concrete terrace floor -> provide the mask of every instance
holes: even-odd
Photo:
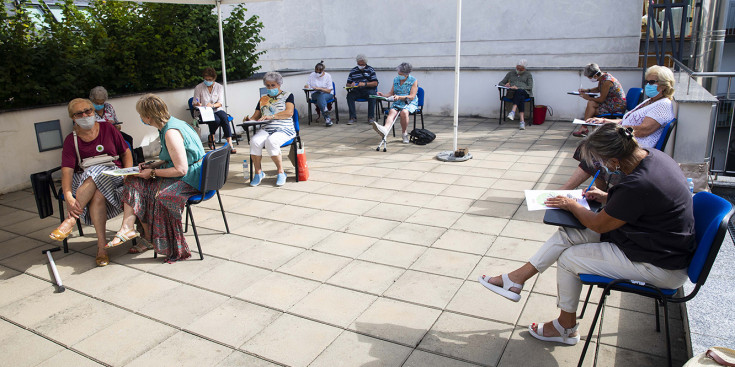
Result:
[[[461,118],[459,146],[469,148],[475,159],[461,163],[443,163],[434,158],[438,151],[451,150],[452,118],[426,116],[426,127],[438,135],[430,146],[404,145],[391,138],[387,153],[374,151],[379,138],[367,123],[329,127],[303,122],[301,133],[307,149],[311,178],[296,184],[291,175],[285,187],[276,188],[272,161],[265,164],[268,176],[257,189],[244,185],[241,163],[249,148],[241,143],[238,155],[232,155],[229,181],[221,192],[231,232],[226,235],[216,198],[193,209],[206,258],[168,265],[148,253],[128,256],[129,244],[111,250],[111,265],[96,269],[94,230],[86,227],[84,237],[72,237],[69,254],[53,253],[67,291],[55,294],[43,249],[58,245],[46,237],[58,224],[58,218],[38,219],[31,189],[0,196],[0,366],[153,366],[342,366],[575,366],[583,344],[571,347],[537,341],[527,332],[527,325],[557,317],[555,268],[529,280],[517,304],[485,290],[476,280],[480,274],[500,274],[525,262],[557,228],[542,224],[543,212],[527,212],[523,198],[523,189],[557,188],[577,165],[571,157],[577,141],[568,122],[551,122],[519,132],[516,121],[499,125],[495,119]],[[609,299],[600,341],[595,337],[585,364],[591,365],[599,341],[599,366],[653,366],[666,364],[665,337],[654,330],[653,300],[615,294]],[[680,308],[673,304],[671,320],[675,365],[681,365],[687,358]],[[119,228],[120,216],[108,222],[108,238]],[[592,313],[581,321],[580,331],[585,339]],[[188,243],[196,249],[190,229]]]

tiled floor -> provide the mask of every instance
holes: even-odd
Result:
[[[43,250],[55,245],[46,236],[58,224],[58,218],[38,219],[30,189],[0,196],[0,366],[84,366],[88,365],[175,366],[473,366],[575,366],[583,344],[571,347],[538,342],[529,335],[526,324],[555,318],[555,268],[527,282],[521,302],[512,303],[486,290],[476,280],[478,275],[509,270],[523,263],[556,229],[541,223],[543,212],[528,212],[523,201],[523,189],[555,188],[564,182],[576,165],[571,156],[577,142],[568,123],[549,123],[519,131],[514,123],[497,124],[496,120],[463,118],[459,127],[459,147],[468,147],[474,158],[463,163],[443,163],[434,158],[438,152],[453,149],[451,117],[426,117],[427,128],[437,133],[437,140],[428,146],[404,145],[391,137],[387,153],[374,151],[379,139],[369,125],[301,126],[309,162],[310,180],[276,188],[273,162],[265,163],[268,176],[258,188],[245,185],[241,166],[247,147],[232,158],[229,181],[221,192],[231,232],[226,235],[216,199],[194,208],[205,255],[204,261],[192,260],[170,265],[152,258],[152,253],[127,255],[128,245],[113,249],[111,266],[95,268],[93,228],[70,240],[71,253],[53,253],[67,291],[55,294]],[[631,296],[612,296],[602,326],[598,364],[604,366],[665,365],[664,336],[655,332],[652,302]],[[672,336],[676,366],[687,358],[680,311],[673,305]],[[597,340],[595,336],[585,365],[593,365]],[[119,225],[120,217],[108,221],[109,237]],[[579,321],[585,339],[590,320],[589,316]]]

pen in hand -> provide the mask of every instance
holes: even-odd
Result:
[[[584,197],[586,192],[590,190],[594,183],[600,172],[599,168],[596,173],[593,178],[593,179],[590,184],[587,188],[583,194],[583,198]]]

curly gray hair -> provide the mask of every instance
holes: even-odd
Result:
[[[367,59],[365,55],[363,54],[358,54],[356,57],[356,61],[358,64],[361,60],[362,61],[366,63],[367,63]]]
[[[586,65],[583,72],[586,77],[590,78],[600,73],[601,73],[601,71],[599,67],[596,63],[591,63],[587,65]]]
[[[410,63],[404,62],[405,63],[401,63],[396,69],[399,73],[402,73],[407,75],[411,73],[412,69],[412,65]]]
[[[270,71],[265,74],[263,78],[263,82],[264,84],[268,81],[276,82],[279,86],[283,84],[283,78],[281,74],[277,72],[273,71]]]
[[[107,101],[108,97],[108,93],[106,89],[104,87],[100,86],[96,86],[90,91],[89,98],[91,100],[97,100],[101,99],[102,100]]]

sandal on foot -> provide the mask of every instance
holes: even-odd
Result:
[[[520,291],[523,287],[523,284],[518,284],[511,281],[507,273],[500,275],[503,283],[502,287],[494,285],[489,282],[490,277],[483,275],[478,278],[479,282],[488,289],[495,293],[500,295],[512,301],[517,302],[519,301],[521,297],[519,293],[512,292],[509,288],[518,288]]]
[[[50,238],[57,241],[64,241],[71,233],[73,229],[73,227],[72,227],[66,232],[64,232],[57,228],[50,233],[49,236]]]
[[[211,150],[215,150],[216,146],[215,145],[214,139],[214,135],[208,135],[208,148]]]
[[[237,154],[237,150],[234,148],[231,149],[231,154]]]
[[[573,133],[572,135],[576,137],[585,137],[587,136],[589,132],[587,128],[583,128],[585,129],[580,129],[574,132]]]
[[[148,241],[141,237],[136,245],[131,247],[128,252],[130,254],[139,254],[145,252],[154,248],[152,244]]]
[[[580,340],[579,334],[575,336],[569,336],[577,331],[579,324],[578,322],[573,328],[566,329],[558,323],[558,319],[553,319],[552,324],[557,331],[561,335],[548,337],[543,335],[543,329],[544,325],[543,323],[539,324],[533,323],[528,328],[530,334],[534,337],[538,339],[543,341],[556,342],[563,343],[569,345],[576,345]],[[532,327],[537,325],[537,331],[534,331]]]
[[[115,235],[113,239],[106,244],[105,248],[110,248],[118,246],[132,239],[136,238],[140,236],[140,232],[133,231],[133,235],[131,236],[127,236],[123,233],[119,232]],[[114,243],[115,239],[121,240],[119,241],[121,242]]]
[[[106,253],[105,255],[99,256],[96,257],[96,264],[98,267],[102,267],[108,265],[109,263],[109,257]]]

